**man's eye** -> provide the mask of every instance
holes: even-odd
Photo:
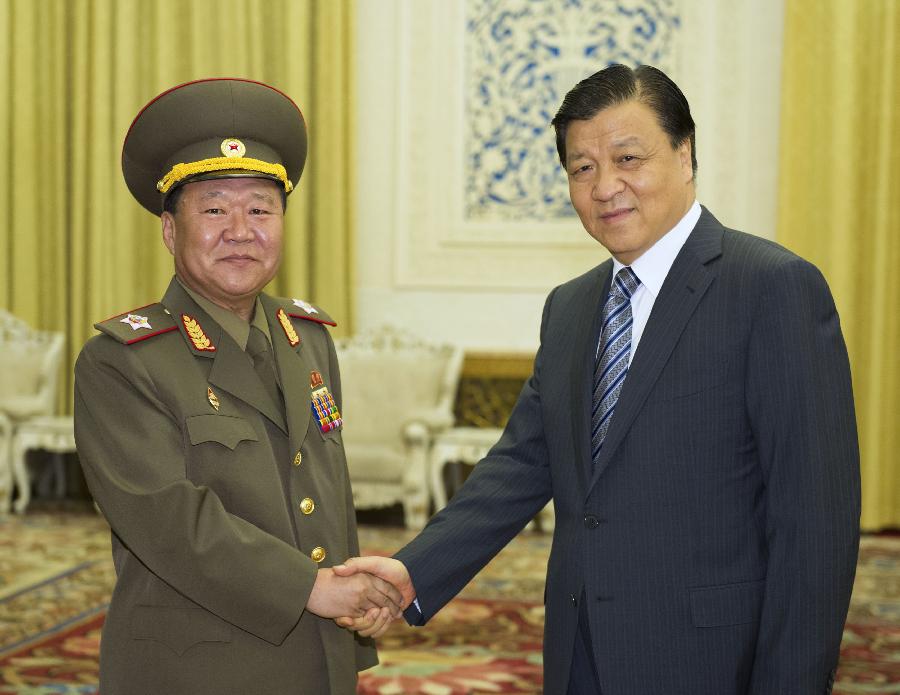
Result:
[[[250,210],[250,214],[255,215],[263,215],[268,214],[267,210],[262,209],[258,208],[254,208]]]
[[[572,175],[576,175],[583,172],[588,171],[591,169],[591,165],[587,164],[576,167],[572,172]]]
[[[638,157],[637,157],[633,155],[623,155],[620,159],[621,162],[626,163],[634,162],[638,160]]]
[[[210,208],[205,211],[206,214],[219,215],[224,213],[223,209],[217,208]]]

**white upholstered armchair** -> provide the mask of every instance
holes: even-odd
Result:
[[[60,366],[63,353],[64,337],[62,333],[33,330],[27,323],[0,309],[0,422],[0,513],[8,511],[14,482],[19,489],[19,498],[16,505],[16,511],[24,511],[30,496],[28,476],[25,467],[25,450],[42,446],[48,432],[54,441],[62,434],[66,441],[66,450],[70,450],[71,418],[58,418],[51,416],[55,412],[58,393]],[[33,431],[38,431],[45,436],[35,438]]]
[[[390,327],[337,342],[343,397],[343,437],[352,484],[355,504],[358,508],[382,507],[402,502],[406,527],[420,529],[427,519],[429,503],[429,452],[435,436],[453,425],[453,408],[464,354],[459,347],[427,343]]]

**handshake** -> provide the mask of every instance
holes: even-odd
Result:
[[[406,567],[399,561],[389,557],[371,556],[352,558],[340,565],[319,570],[307,604],[307,610],[320,617],[334,619],[338,625],[359,633],[362,637],[377,637],[384,633],[392,621],[401,617],[403,612],[412,602],[416,594]]]

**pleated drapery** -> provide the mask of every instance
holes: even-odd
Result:
[[[849,2],[842,0],[786,0],[777,240],[814,262],[823,271],[835,296],[851,358],[861,453],[863,506],[862,525],[867,531],[900,526],[900,364],[896,353],[900,342],[900,4],[892,0]]]

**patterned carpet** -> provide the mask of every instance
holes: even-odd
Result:
[[[88,514],[34,514],[0,521],[0,693],[23,695],[94,695],[97,691],[97,663],[100,630],[114,577],[109,557],[108,532],[102,519]],[[541,691],[542,592],[550,537],[524,533],[508,547],[452,602],[424,629],[413,629],[398,623],[379,641],[381,665],[361,675],[359,692],[368,695],[458,695],[482,693],[537,693]],[[852,606],[842,648],[842,659],[835,694],[900,695],[900,537],[870,537],[864,539]],[[391,554],[413,534],[398,529],[364,526],[360,531],[362,546],[367,553]]]

